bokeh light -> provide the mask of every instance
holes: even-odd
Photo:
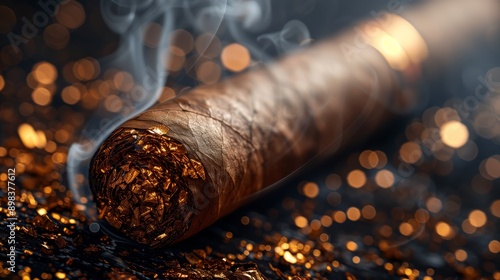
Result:
[[[242,71],[249,66],[251,61],[251,57],[249,52],[247,48],[237,43],[233,43],[224,47],[221,54],[221,60],[225,68],[231,70],[229,71],[238,72]]]

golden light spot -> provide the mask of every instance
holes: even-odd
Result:
[[[353,241],[348,241],[346,244],[346,248],[351,251],[356,251],[358,249],[358,245]]]
[[[317,249],[314,249],[313,252],[313,256],[318,257],[321,255],[321,251]]]
[[[376,152],[373,152],[369,153],[367,160],[368,161],[368,165],[372,168],[374,168],[378,166],[379,164],[379,158],[377,153]]]
[[[361,215],[361,213],[359,209],[355,207],[351,207],[346,211],[348,219],[352,221],[356,221],[360,219]]]
[[[375,177],[375,181],[377,184],[378,185],[383,188],[390,188],[394,183],[395,179],[393,174],[391,171],[384,169],[379,171],[378,171]]]
[[[423,209],[418,209],[415,213],[415,218],[419,223],[423,223],[422,224],[427,222],[429,218],[429,214],[427,210]]]
[[[151,48],[157,48],[159,44],[160,40],[162,36],[162,26],[155,22],[152,22],[147,25],[144,29],[143,36],[143,44]]]
[[[98,62],[94,58],[88,57],[84,58],[77,61],[73,64],[73,70],[74,76],[78,79],[83,81],[87,81],[92,79],[96,77],[99,73],[100,71],[100,67]]]
[[[295,264],[297,262],[297,258],[292,255],[289,251],[286,251],[283,256],[284,260],[288,262],[288,263]]]
[[[489,157],[485,162],[484,167],[486,172],[488,176],[492,177],[494,179],[500,178],[500,156],[496,155],[496,156]]]
[[[53,190],[52,189],[50,186],[46,186],[43,188],[43,192],[46,194],[48,194],[52,193]]]
[[[360,262],[360,257],[359,256],[355,256],[352,258],[352,262],[356,264],[359,264]]]
[[[248,216],[243,216],[241,219],[241,223],[244,225],[248,225],[250,222],[250,220]]]
[[[365,219],[371,219],[375,218],[376,214],[376,208],[371,205],[367,205],[362,208],[362,214]]]
[[[112,79],[113,81],[112,85],[113,85],[118,89],[124,91],[129,91],[133,88],[134,84],[134,80],[131,74],[127,72],[124,71],[120,71],[115,73]]]
[[[322,226],[327,227],[331,226],[333,222],[332,218],[329,216],[326,215],[322,216],[320,221],[321,221]]]
[[[280,247],[275,247],[274,249],[275,253],[276,253],[281,256],[283,256],[284,252],[282,248]]]
[[[382,162],[381,158],[379,158],[379,151],[375,152],[376,151],[366,150],[361,153],[359,157],[359,161],[361,165],[362,166],[367,169],[372,169],[380,166]],[[382,164],[385,165],[385,164],[386,163]]]
[[[459,249],[455,251],[455,257],[457,260],[462,262],[466,260],[468,256],[466,251],[462,249]]]
[[[303,216],[297,216],[294,220],[295,223],[297,227],[301,228],[305,228],[308,224],[308,220]]]
[[[479,210],[474,210],[470,212],[468,217],[469,221],[471,224],[472,225],[479,228],[485,225],[487,221],[487,217],[485,213],[483,211]]]
[[[378,157],[376,153],[370,150],[366,150],[362,152],[361,152],[359,156],[359,161],[361,166],[367,169],[371,169],[378,165]]]
[[[438,222],[435,227],[436,233],[442,237],[446,239],[451,239],[454,235],[454,231],[452,227],[448,224],[444,222]]]
[[[66,276],[66,274],[62,272],[56,272],[55,275],[58,279],[64,279]]]
[[[305,196],[311,198],[312,198],[316,197],[319,193],[319,188],[317,184],[313,182],[308,182],[304,184],[302,190]]]
[[[461,225],[463,231],[468,234],[474,234],[472,233],[476,232],[477,228],[470,223],[469,219],[467,219],[463,221]]]
[[[449,107],[443,107],[445,108],[441,108],[435,113],[434,118],[434,120],[435,124],[439,127],[445,123],[449,121],[460,121],[460,117],[457,111]]]
[[[375,153],[377,157],[378,161],[377,166],[376,164],[375,168],[383,168],[387,163],[387,157],[385,153],[379,150],[376,150]]]
[[[394,267],[393,266],[391,263],[386,263],[385,262],[384,267],[387,271],[392,271]]]
[[[77,103],[81,98],[81,93],[79,89],[77,87],[73,86],[68,86],[64,88],[61,93],[61,97],[64,102],[70,105],[73,105]]]
[[[58,129],[60,130],[57,130],[54,136],[56,141],[58,141],[60,143],[64,143],[68,141],[70,136],[68,132],[67,131],[63,129]]]
[[[462,123],[458,121],[450,121],[443,124],[440,129],[440,135],[443,143],[453,148],[459,148],[463,146],[467,142],[469,137],[469,133],[467,127]]]
[[[427,208],[430,212],[437,213],[442,210],[442,201],[435,197],[431,197],[427,200],[426,205]]]
[[[405,142],[401,147],[399,151],[400,156],[403,161],[410,164],[413,164],[419,161],[422,156],[422,152],[420,146],[414,142]]]
[[[75,1],[71,0],[72,1],[67,1],[63,4],[58,6],[59,8],[58,12],[57,12],[55,17],[57,21],[68,28],[73,29],[80,27],[83,23],[86,17],[85,12],[83,6],[79,3]]]
[[[364,172],[358,169],[355,169],[348,173],[346,180],[349,185],[354,188],[359,188],[363,186],[366,182],[366,176]]]
[[[0,157],[4,157],[7,153],[7,149],[3,147],[0,147]]]
[[[46,88],[38,87],[39,88],[35,88],[32,92],[32,98],[35,103],[41,106],[45,106],[51,103],[51,101],[52,97],[50,92]]]
[[[64,164],[66,161],[66,154],[59,152],[57,152],[53,154],[52,157],[53,162],[57,163],[58,164]]]
[[[225,236],[227,239],[231,239],[233,237],[233,233],[231,232],[226,232]]]
[[[363,27],[373,30],[372,34],[376,34],[373,36],[369,36],[365,35],[365,40],[382,54],[392,68],[399,70],[404,70],[410,66],[410,64],[418,64],[428,56],[428,50],[425,41],[411,23],[399,16],[394,14],[389,14],[387,23],[382,26],[378,23],[374,21],[368,23]]]
[[[110,95],[106,97],[104,101],[104,105],[106,109],[107,110],[111,112],[119,112],[121,109],[123,105],[123,103],[120,97],[116,95]]]
[[[221,71],[220,66],[216,63],[212,61],[209,60],[202,63],[196,67],[196,76],[199,81],[205,84],[212,84],[216,83],[219,79],[221,74]]]
[[[329,238],[328,234],[324,233],[323,232],[320,236],[320,240],[323,242],[327,242],[329,239]]]
[[[497,240],[491,240],[493,241],[489,242],[488,246],[489,250],[493,253],[495,253],[495,254],[500,252],[500,242]]]
[[[407,222],[400,224],[399,229],[400,233],[405,236],[408,236],[412,234],[414,230],[413,226],[409,223],[405,223]]]
[[[493,215],[500,218],[500,200],[497,200],[493,202],[492,203],[490,207],[490,210],[492,214]]]
[[[39,208],[38,210],[37,208],[37,212],[39,215],[43,215],[47,214],[47,210],[44,208]]]
[[[57,76],[57,70],[54,65],[50,63],[43,61],[45,62],[40,62],[34,65],[32,73],[33,73],[33,78],[38,82],[45,85],[51,84],[56,80]]]
[[[221,56],[221,60],[225,68],[231,71],[235,72],[239,72],[245,70],[249,66],[251,61],[251,57],[249,52],[247,48],[237,43],[232,44],[228,45],[222,50]]]
[[[333,219],[336,221],[334,222],[341,223],[345,222],[346,218],[346,216],[344,212],[342,211],[336,211],[334,215],[333,214]]]
[[[26,147],[31,149],[36,147],[39,148],[43,148],[46,144],[46,137],[43,131],[35,131],[35,130],[30,124],[24,123],[25,124],[21,124],[18,128],[18,133],[21,140]]]
[[[311,229],[315,230],[319,230],[321,227],[321,222],[318,220],[315,219],[311,221]]]
[[[5,84],[5,81],[3,76],[1,74],[0,77],[0,91],[4,88]]]

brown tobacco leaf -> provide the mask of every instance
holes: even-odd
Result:
[[[110,224],[137,242],[155,247],[175,241],[185,233],[191,224],[194,206],[193,195],[189,185],[199,185],[206,178],[205,171],[202,164],[196,160],[188,157],[186,148],[180,143],[164,134],[170,130],[166,127],[157,125],[146,129],[120,129],[114,132],[105,142],[93,158],[91,173],[91,187],[98,204],[100,215]]]

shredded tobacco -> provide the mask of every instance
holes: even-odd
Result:
[[[182,144],[166,135],[168,128],[159,124],[148,129],[137,129],[121,128],[114,132],[104,143],[94,156],[90,173],[91,187],[99,208],[101,217],[114,227],[137,242],[155,247],[173,242],[185,233],[190,226],[194,207],[192,191],[188,187],[188,179],[199,180],[205,180],[205,172],[201,163],[188,157],[187,150]]]

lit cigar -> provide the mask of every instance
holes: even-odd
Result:
[[[109,136],[93,157],[90,174],[91,188],[101,216],[114,227],[135,241],[155,247],[176,242],[193,235],[292,173],[317,156],[330,156],[350,144],[371,134],[393,115],[390,107],[405,107],[417,97],[404,93],[400,84],[415,82],[423,67],[435,68],[457,57],[462,47],[486,29],[498,23],[500,18],[500,3],[496,0],[435,0],[415,9],[404,15],[408,20],[396,15],[385,16],[365,23],[334,38],[317,44],[310,48],[290,55],[271,65],[234,77],[215,85],[199,87],[184,95],[151,108],[135,118],[126,122]]]

